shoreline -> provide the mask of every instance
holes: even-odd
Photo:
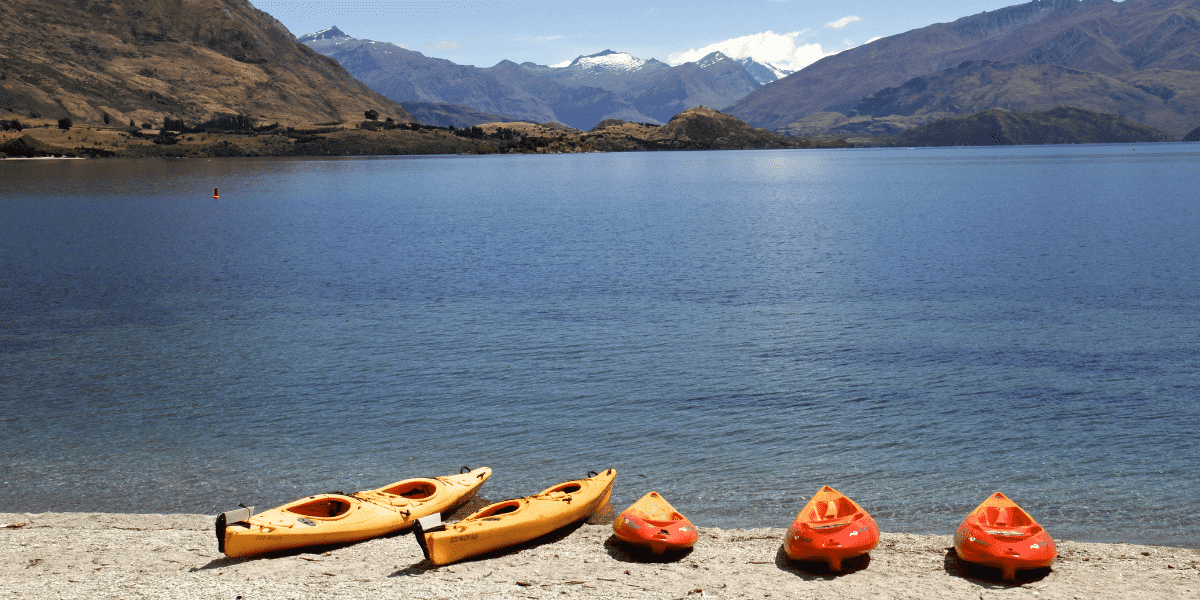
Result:
[[[701,529],[701,538],[691,553],[665,560],[637,556],[613,538],[610,524],[582,524],[501,554],[434,568],[423,557],[414,537],[407,533],[352,544],[243,559],[230,559],[217,552],[212,516],[91,513],[0,514],[0,525],[25,522],[21,528],[0,528],[0,586],[9,598],[275,598],[357,598],[379,595],[410,598],[812,598],[853,597],[914,598],[951,597],[1124,598],[1133,593],[1144,598],[1193,598],[1200,594],[1200,550],[1127,544],[1057,542],[1060,556],[1051,569],[1019,572],[1016,585],[999,582],[997,573],[960,562],[953,553],[951,536],[884,533],[878,547],[867,557],[846,563],[846,573],[832,574],[821,565],[789,562],[780,550],[784,529]]]

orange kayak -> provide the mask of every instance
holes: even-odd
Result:
[[[841,571],[841,561],[871,552],[879,542],[880,530],[870,515],[858,504],[829,486],[823,486],[801,511],[789,529],[785,541],[785,551],[790,559],[804,561],[814,561],[819,560],[827,562],[831,571]]]
[[[223,513],[217,517],[216,530],[219,551],[230,557],[241,557],[311,546],[361,541],[395,532],[413,525],[419,518],[436,513],[450,512],[470,500],[492,473],[485,467],[457,475],[403,480],[383,487],[347,495],[335,493],[310,496],[255,515],[252,508]]]
[[[444,525],[438,516],[432,515],[418,520],[414,533],[427,559],[434,565],[444,565],[532,540],[589,517],[608,503],[616,473],[614,468],[591,477],[561,483],[532,496],[499,502],[485,507],[454,524]]]
[[[613,523],[614,532],[617,538],[631,544],[648,548],[655,554],[661,554],[667,550],[684,550],[692,547],[698,539],[698,530],[694,525],[656,492],[651,491],[620,514]]]
[[[954,546],[957,556],[964,561],[1000,569],[1005,580],[1015,580],[1015,570],[1049,567],[1057,557],[1056,548],[1051,537],[1033,518],[1014,502],[998,492],[990,496],[964,519],[954,536]]]

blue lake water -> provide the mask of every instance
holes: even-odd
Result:
[[[655,488],[702,527],[785,527],[820,485],[832,485],[869,509],[885,531],[949,534],[968,511],[995,490],[1011,496],[1060,539],[1200,546],[1200,195],[1200,144],[1117,146],[720,152],[322,160],[0,161],[0,511],[219,512],[243,503],[265,508],[316,492],[372,488],[404,477],[456,472],[463,464],[496,470],[482,494],[491,500],[524,495],[593,470],[617,467],[617,509]]]

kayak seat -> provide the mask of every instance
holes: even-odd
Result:
[[[326,498],[313,501],[289,508],[288,512],[299,514],[304,516],[322,518],[330,518],[338,516],[347,512],[350,508],[350,503],[339,499]]]
[[[431,497],[436,494],[437,488],[434,484],[424,481],[417,481],[415,482],[407,482],[388,488],[381,490],[384,493],[400,496],[413,500],[425,499]]]
[[[1032,524],[1032,519],[1022,511],[1011,507],[1007,508],[989,507],[982,516],[985,523],[990,526],[997,527],[1025,527]]]
[[[833,501],[824,501],[818,502],[812,515],[810,520],[814,522],[821,522],[841,519],[852,515],[858,511],[852,502],[845,498],[838,498]]]

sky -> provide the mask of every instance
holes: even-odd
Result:
[[[277,18],[297,37],[336,26],[352,37],[392,43],[433,57],[446,59],[458,64],[490,67],[503,60],[555,65],[609,49],[644,59],[654,58],[673,65],[693,61],[717,49],[734,58],[750,57],[792,71],[832,54],[881,38],[937,23],[1023,3],[1019,0],[738,0],[623,0],[556,2],[549,1],[251,0],[253,5]]]

